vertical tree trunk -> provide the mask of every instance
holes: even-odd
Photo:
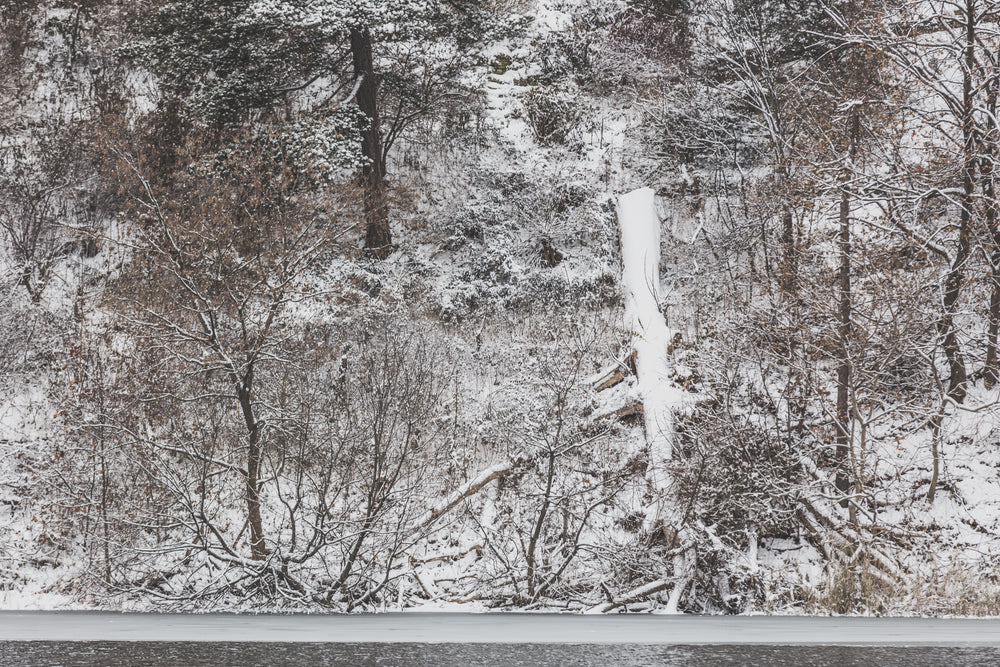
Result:
[[[838,315],[839,359],[837,372],[836,455],[837,468],[835,482],[837,490],[846,496],[850,488],[850,479],[847,468],[851,429],[850,418],[849,393],[851,378],[849,343],[851,332],[852,295],[851,290],[851,265],[850,182],[852,178],[860,131],[859,108],[855,105],[849,112],[846,129],[848,149],[842,184],[839,214],[839,235],[838,242],[840,258],[839,277],[839,311]],[[846,497],[842,502],[842,506],[849,506]]]
[[[101,489],[100,494],[100,510],[101,516],[105,582],[111,586],[112,580],[110,547],[111,541],[108,508],[110,487],[109,483],[105,425],[110,421],[106,413],[107,406],[105,393],[106,381],[103,364],[99,356],[95,360],[94,374],[98,381],[96,388],[96,396],[99,412],[99,424],[96,435]]]
[[[798,263],[795,233],[794,216],[791,203],[786,201],[781,216],[780,241],[782,249],[782,254],[779,272],[779,282],[782,290],[789,295],[794,295],[797,290],[797,282]],[[787,169],[784,165],[778,165],[778,173],[781,195],[787,199],[791,197],[790,188],[790,180]]]
[[[972,81],[974,63],[975,33],[975,0],[966,0],[966,38],[963,74],[963,105],[962,109],[963,163],[961,207],[958,244],[953,261],[945,280],[943,303],[944,312],[939,324],[939,330],[942,337],[942,346],[948,362],[950,372],[948,396],[958,403],[963,402],[966,395],[967,372],[958,337],[955,321],[971,245],[971,228],[975,181],[976,151]]]
[[[1000,381],[1000,373],[998,369],[998,332],[1000,332],[1000,225],[998,225],[998,208],[995,177],[994,162],[997,158],[997,143],[1000,139],[996,116],[997,110],[997,87],[1000,83],[995,73],[989,83],[987,98],[987,131],[984,140],[984,152],[981,169],[985,189],[986,221],[992,247],[989,252],[991,294],[988,319],[988,331],[984,372],[984,381],[987,387],[992,388]]]
[[[252,370],[237,385],[237,397],[248,432],[247,476],[245,490],[247,509],[247,516],[250,532],[251,558],[255,560],[263,560],[267,554],[263,533],[260,503],[260,474],[262,459],[261,424],[256,420],[251,393],[252,381]]]
[[[365,229],[365,248],[378,258],[385,258],[389,253],[392,243],[384,181],[384,171],[377,97],[378,82],[374,72],[371,33],[367,30],[351,29],[350,37],[355,79],[362,78],[356,96],[358,107],[370,119],[370,125],[362,136],[362,151],[368,162],[362,171],[361,179],[364,193]]]
[[[554,450],[550,449],[548,453],[548,464],[545,490],[542,505],[536,519],[525,554],[527,570],[526,574],[528,595],[532,600],[535,596],[536,560],[536,551],[551,501],[552,488],[555,474],[555,465],[556,455]]]
[[[783,251],[781,270],[781,284],[784,291],[789,294],[794,294],[797,290],[797,262],[795,242],[793,212],[789,206],[782,212],[782,221],[781,240]]]

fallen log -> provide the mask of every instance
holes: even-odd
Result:
[[[625,327],[631,334],[631,344],[635,360],[638,395],[642,402],[647,443],[649,447],[654,488],[664,492],[669,484],[661,471],[663,465],[672,458],[674,408],[683,398],[679,389],[672,387],[667,350],[675,334],[669,329],[659,308],[660,290],[659,268],[660,256],[660,222],[655,206],[655,192],[649,188],[642,188],[621,196],[617,209],[623,265],[622,277],[625,302]]]
[[[455,490],[440,504],[423,515],[417,522],[418,531],[425,530],[438,519],[456,507],[464,500],[474,495],[490,483],[523,467],[529,463],[528,459],[519,458],[492,466],[482,471],[478,475]]]
[[[660,579],[641,586],[626,593],[620,598],[590,608],[584,613],[591,614],[602,614],[631,603],[637,602],[642,599],[671,587],[675,584],[674,579]]]
[[[636,371],[635,361],[636,357],[635,351],[633,351],[623,359],[617,361],[614,365],[604,369],[587,380],[595,392],[600,392],[613,387],[623,381],[630,375],[634,375]]]
[[[645,413],[642,403],[638,401],[634,401],[623,406],[609,411],[602,412],[592,418],[594,422],[615,418],[620,418],[637,415],[641,416]]]

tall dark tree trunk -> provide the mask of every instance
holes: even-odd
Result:
[[[263,560],[268,553],[264,541],[260,502],[260,475],[263,451],[261,439],[261,424],[256,420],[252,396],[252,388],[253,374],[251,369],[237,384],[237,398],[248,432],[247,473],[245,491],[247,510],[247,519],[250,531],[251,559],[256,560]]]
[[[1000,333],[1000,224],[998,224],[998,208],[994,162],[997,158],[997,145],[1000,140],[1000,130],[996,120],[998,87],[1000,80],[995,74],[989,83],[987,95],[987,130],[983,142],[984,147],[981,170],[985,188],[986,221],[992,247],[989,253],[991,294],[988,319],[988,331],[984,372],[984,381],[987,387],[992,388],[1000,381],[1000,372],[998,372],[998,333]]]
[[[357,106],[370,119],[370,125],[362,136],[362,151],[368,162],[362,170],[361,178],[364,193],[365,229],[365,248],[376,257],[385,258],[389,253],[392,242],[384,180],[384,173],[377,94],[378,90],[378,81],[374,72],[371,33],[367,30],[351,29],[350,38],[355,79],[362,79],[356,94]]]
[[[536,591],[536,569],[537,565],[536,554],[538,545],[552,499],[552,488],[555,475],[556,450],[550,449],[548,453],[548,462],[546,482],[542,505],[536,519],[525,554],[527,570],[526,574],[528,595],[533,599]]]
[[[851,427],[850,400],[851,367],[849,345],[851,330],[852,297],[851,286],[851,258],[852,246],[850,216],[850,183],[854,176],[854,165],[857,153],[860,131],[859,108],[855,105],[849,112],[846,129],[848,149],[842,184],[839,214],[839,235],[838,242],[840,258],[839,277],[838,348],[836,434],[836,459],[837,467],[835,485],[839,492],[846,496],[850,489],[850,478],[847,467],[849,455]],[[842,506],[848,506],[846,498],[842,502]]]
[[[954,258],[945,280],[943,302],[944,312],[939,324],[939,330],[942,337],[942,346],[948,362],[950,372],[948,396],[958,403],[963,402],[967,392],[967,372],[957,333],[955,321],[971,245],[972,208],[974,197],[976,158],[976,144],[972,79],[975,63],[974,52],[976,36],[975,32],[975,0],[966,0],[966,38],[963,74],[963,102],[962,113],[963,157],[961,209],[958,242]]]

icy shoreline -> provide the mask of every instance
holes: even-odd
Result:
[[[465,643],[701,645],[752,644],[862,646],[866,645],[923,646],[1000,645],[1000,619],[951,619],[828,617],[622,615],[598,617],[558,614],[491,613],[409,613],[304,615],[173,614],[152,614],[97,612],[0,612],[0,641],[313,642],[352,643]]]

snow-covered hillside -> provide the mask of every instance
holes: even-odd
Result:
[[[0,11],[0,235],[4,240],[0,338],[0,607],[283,610],[486,609],[748,613],[997,614],[1000,610],[1000,396],[995,377],[1000,308],[994,180],[997,24],[992,2],[977,0],[973,13],[947,3],[845,3],[697,0],[268,1],[164,0],[155,10],[113,0],[79,4],[20,1]],[[384,222],[392,244],[371,240]]]

